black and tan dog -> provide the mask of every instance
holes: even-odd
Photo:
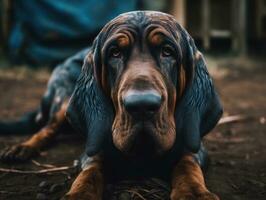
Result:
[[[205,152],[201,143],[201,138],[214,127],[222,114],[222,109],[208,72],[202,55],[197,49],[192,38],[176,21],[172,16],[160,12],[144,11],[137,11],[120,15],[105,26],[94,41],[93,47],[85,52],[86,56],[83,67],[70,101],[67,99],[73,87],[68,88],[69,92],[62,98],[53,98],[54,102],[61,102],[59,108],[51,117],[47,125],[28,141],[15,147],[8,148],[2,155],[2,159],[12,159],[25,154],[26,149],[39,149],[53,137],[57,128],[65,121],[64,111],[70,123],[76,131],[86,134],[87,139],[85,153],[81,160],[82,170],[74,182],[69,192],[65,195],[65,199],[82,199],[98,200],[102,198],[103,184],[111,179],[148,176],[159,177],[169,180],[172,185],[171,200],[194,199],[214,200],[219,198],[206,188],[201,168],[205,158]],[[71,68],[76,61],[70,59],[68,64],[63,65]],[[62,88],[54,89],[59,93],[65,90],[66,85],[62,84]]]

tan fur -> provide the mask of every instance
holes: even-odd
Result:
[[[95,160],[84,169],[80,173],[73,183],[69,191],[65,196],[64,199],[71,200],[89,200],[87,199],[96,200],[100,200],[102,199],[103,187],[103,183],[102,164],[100,160],[96,158]]]
[[[20,144],[9,147],[5,149],[3,154],[1,155],[9,159],[26,160],[30,158],[39,153],[40,150],[49,144],[50,141],[57,135],[59,127],[65,122],[65,113],[68,105],[68,101],[65,101],[59,110],[54,116],[48,124],[38,132],[29,139],[26,141]]]
[[[129,46],[130,42],[130,37],[129,39],[128,35],[124,35],[126,36],[122,36],[118,37],[117,41],[118,39],[118,45],[120,48],[124,48],[128,46]]]
[[[180,68],[179,83],[179,95],[178,97],[180,98],[182,96],[186,86],[186,75],[183,65],[181,65]]]
[[[51,122],[49,123],[37,133],[34,135],[28,140],[22,143],[21,145],[31,147],[29,148],[34,148],[37,150],[39,150],[48,144],[51,139],[55,136],[58,131],[59,128],[66,119],[65,118],[65,113],[68,105],[68,101],[64,102],[60,109],[55,115]]]
[[[161,33],[160,35],[157,31],[156,33],[157,30],[156,29],[154,30],[150,33],[149,38],[148,38],[151,44],[155,46],[156,46],[160,45],[163,41],[163,38]]]
[[[188,155],[184,155],[182,159],[178,163],[175,167],[173,172],[172,179],[172,183],[171,200],[175,200],[184,199],[186,200],[191,199],[198,199],[215,200],[219,200],[219,198],[215,195],[209,192],[207,188],[206,187],[204,179],[203,174],[199,165],[194,159],[192,154],[186,154]]]

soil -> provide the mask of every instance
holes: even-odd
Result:
[[[266,65],[264,61],[259,61],[256,59],[248,59],[216,58],[208,57],[208,62],[218,90],[220,94],[224,108],[224,115],[230,115],[241,114],[248,118],[237,123],[231,123],[218,126],[205,138],[205,143],[209,151],[211,161],[205,175],[208,188],[219,196],[223,200],[265,200],[266,192],[266,115]],[[14,119],[31,110],[38,106],[41,96],[45,90],[46,84],[51,71],[45,69],[31,70],[24,67],[16,68],[0,68],[0,103],[1,107],[0,112],[0,120]],[[67,192],[76,175],[76,170],[67,170],[63,172],[38,174],[28,174],[6,173],[0,172],[0,199],[7,200],[28,199],[59,199],[63,194]],[[71,166],[74,160],[78,158],[84,148],[83,139],[76,135],[62,135],[48,148],[43,151],[39,157],[33,159],[43,164],[50,164],[58,166]],[[24,170],[38,170],[43,169],[30,161],[25,163],[11,164],[0,163],[0,168],[12,168]],[[18,135],[8,136],[0,136],[0,149],[24,140],[30,136]]]

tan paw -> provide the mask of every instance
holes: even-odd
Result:
[[[219,197],[215,194],[208,191],[208,192],[201,194],[196,198],[199,200],[219,200]]]
[[[61,200],[101,200],[101,198],[96,196],[95,194],[91,194],[87,192],[88,193],[84,192],[77,192],[75,193],[67,193],[63,198],[62,196]]]
[[[0,155],[0,160],[3,161],[7,162],[20,161],[25,161],[29,159],[38,154],[38,150],[35,148],[28,146],[20,144],[19,145],[15,145],[10,147],[8,147],[1,152]]]
[[[188,193],[184,194],[180,193],[180,194],[177,192],[172,192],[171,195],[171,200],[219,200],[218,196],[208,191],[206,191],[206,192],[198,194]]]

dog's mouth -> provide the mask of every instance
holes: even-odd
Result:
[[[131,131],[132,137],[127,149],[126,154],[130,156],[147,157],[152,157],[156,155],[157,154],[156,149],[157,146],[156,141],[153,137],[154,133],[153,132],[155,131],[153,127],[152,126],[151,122],[147,121],[142,121],[137,123]]]
[[[115,145],[123,154],[129,157],[134,158],[143,159],[147,158],[150,159],[162,156],[165,152],[161,144],[160,143],[160,136],[159,138],[157,132],[156,128],[151,120],[143,120],[134,123],[131,129],[127,131],[127,136],[123,138],[124,142],[123,141],[123,145]]]

